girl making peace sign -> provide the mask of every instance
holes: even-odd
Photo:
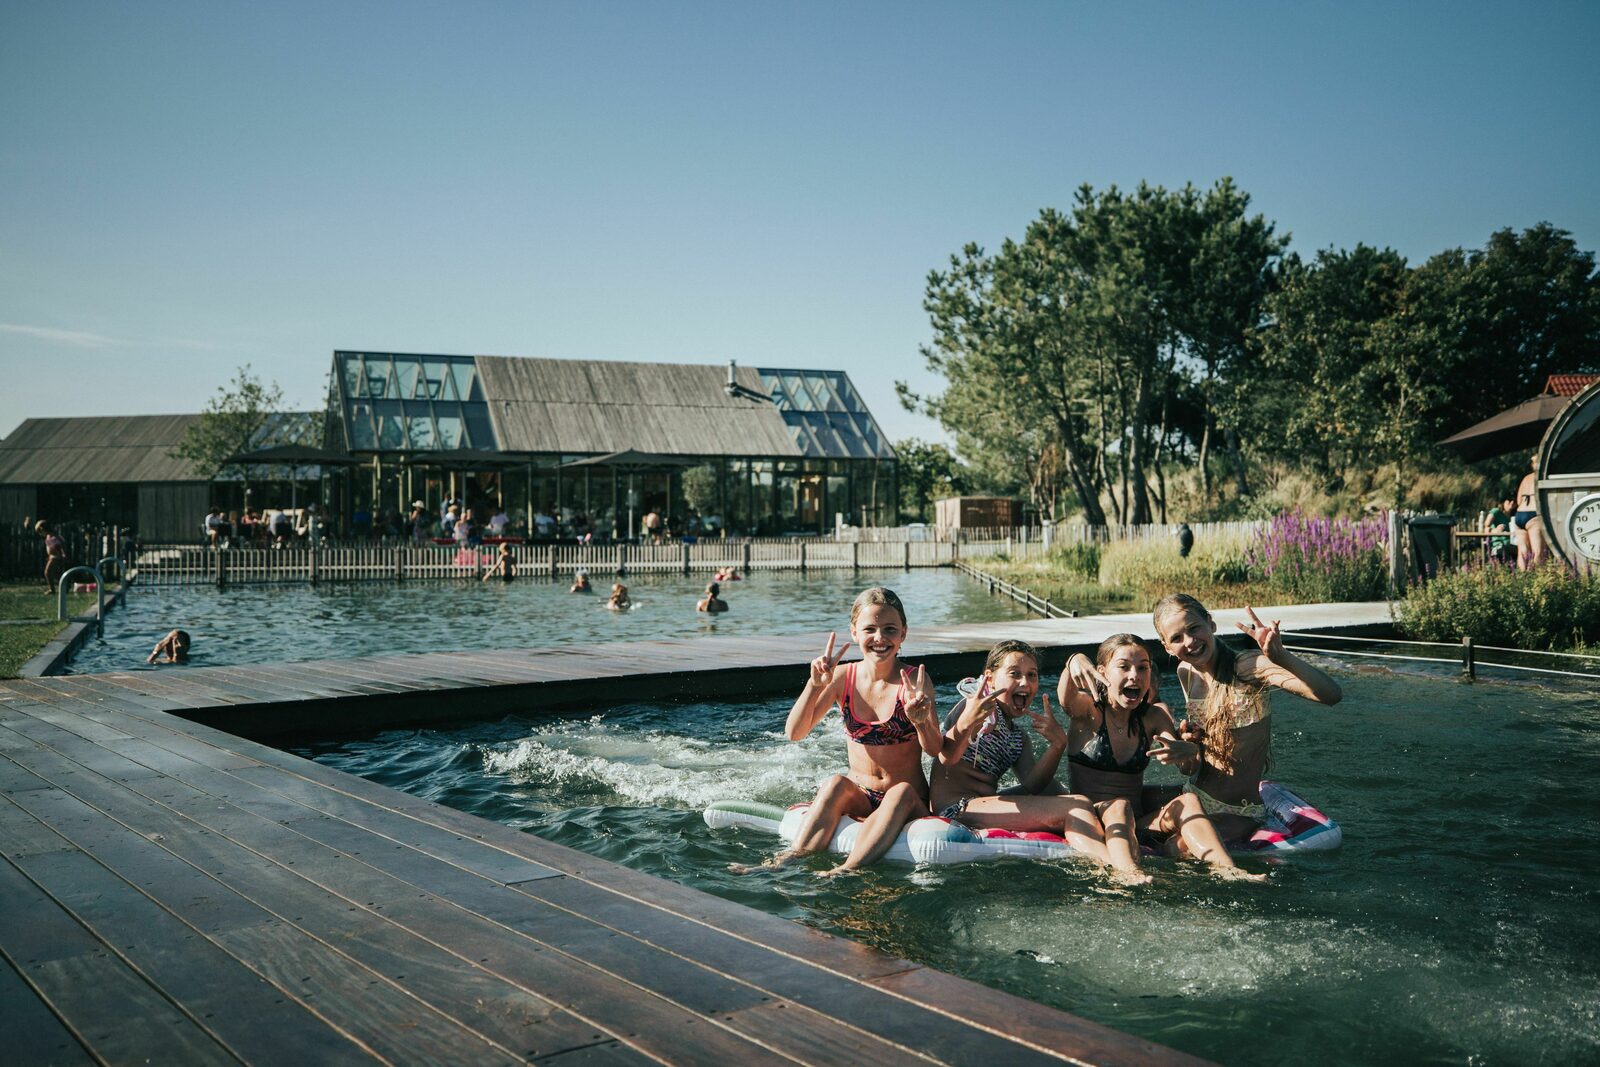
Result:
[[[763,867],[778,867],[797,857],[828,848],[842,815],[861,820],[850,855],[842,864],[821,874],[829,877],[872,863],[892,845],[907,822],[927,814],[928,787],[921,763],[922,754],[936,755],[944,742],[933,712],[933,688],[923,667],[913,673],[899,662],[899,651],[907,635],[906,613],[896,593],[876,586],[861,593],[852,606],[850,636],[861,651],[862,661],[839,667],[850,640],[835,651],[836,634],[830,632],[824,654],[811,662],[809,679],[788,716],[785,730],[790,741],[804,740],[837,703],[848,740],[850,775],[833,775],[821,785],[789,849],[774,855]],[[753,868],[736,865],[732,869],[742,874]]]

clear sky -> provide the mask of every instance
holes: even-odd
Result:
[[[969,240],[992,248],[1084,183],[1203,185],[1230,174],[1303,253],[1361,242],[1392,246],[1416,261],[1449,246],[1480,246],[1494,229],[1551,221],[1593,251],[1600,241],[1600,6],[1592,3],[722,3],[21,2],[0,2],[0,435],[28,416],[194,412],[244,362],[282,385],[290,405],[319,408],[334,348],[841,368],[849,371],[891,438],[940,436],[937,426],[898,408],[893,380],[932,387],[917,349],[930,335],[921,300],[926,276]]]

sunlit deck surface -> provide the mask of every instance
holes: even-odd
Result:
[[[0,1005],[7,1063],[671,1062],[678,1063],[1188,1063],[1192,1058],[1057,1011],[368,782],[191,719],[213,718],[234,731],[338,734],[350,712],[357,727],[382,723],[386,704],[411,722],[444,693],[469,694],[478,712],[537,711],[542,691],[567,704],[578,686],[635,699],[703,692],[681,677],[714,678],[717,692],[770,691],[767,674],[781,670],[787,680],[821,648],[814,636],[656,642],[574,650],[449,654],[0,682]],[[1092,642],[1110,632],[1106,618],[944,628],[915,635],[913,654],[952,661],[1012,634],[1052,647]],[[1372,606],[1343,605],[1330,626],[1387,622]],[[1283,609],[1286,628],[1316,629],[1315,609]]]

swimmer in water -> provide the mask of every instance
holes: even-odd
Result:
[[[720,599],[720,585],[713,580],[706,588],[704,597],[697,604],[697,612],[720,613],[730,610],[726,601]]]
[[[608,610],[619,611],[627,611],[633,606],[626,586],[621,583],[614,583],[610,596],[605,606]]]
[[[494,564],[484,574],[482,580],[486,582],[499,575],[503,582],[509,583],[516,577],[517,565],[515,558],[511,553],[509,544],[502,542],[498,547],[498,555]]]
[[[586,572],[580,570],[576,572],[571,588],[569,590],[570,593],[585,593],[592,592],[592,587]]]
[[[173,663],[183,663],[187,661],[191,644],[191,637],[184,629],[174,629],[164,636],[155,646],[147,658],[147,664],[154,664],[160,656],[165,656],[164,662]]]

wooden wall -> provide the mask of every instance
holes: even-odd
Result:
[[[182,543],[203,541],[202,525],[212,501],[209,484],[194,482],[143,484],[139,485],[139,500],[137,538],[141,543]]]
[[[0,485],[0,526],[19,526],[24,519],[37,519],[37,493],[32,485]]]

